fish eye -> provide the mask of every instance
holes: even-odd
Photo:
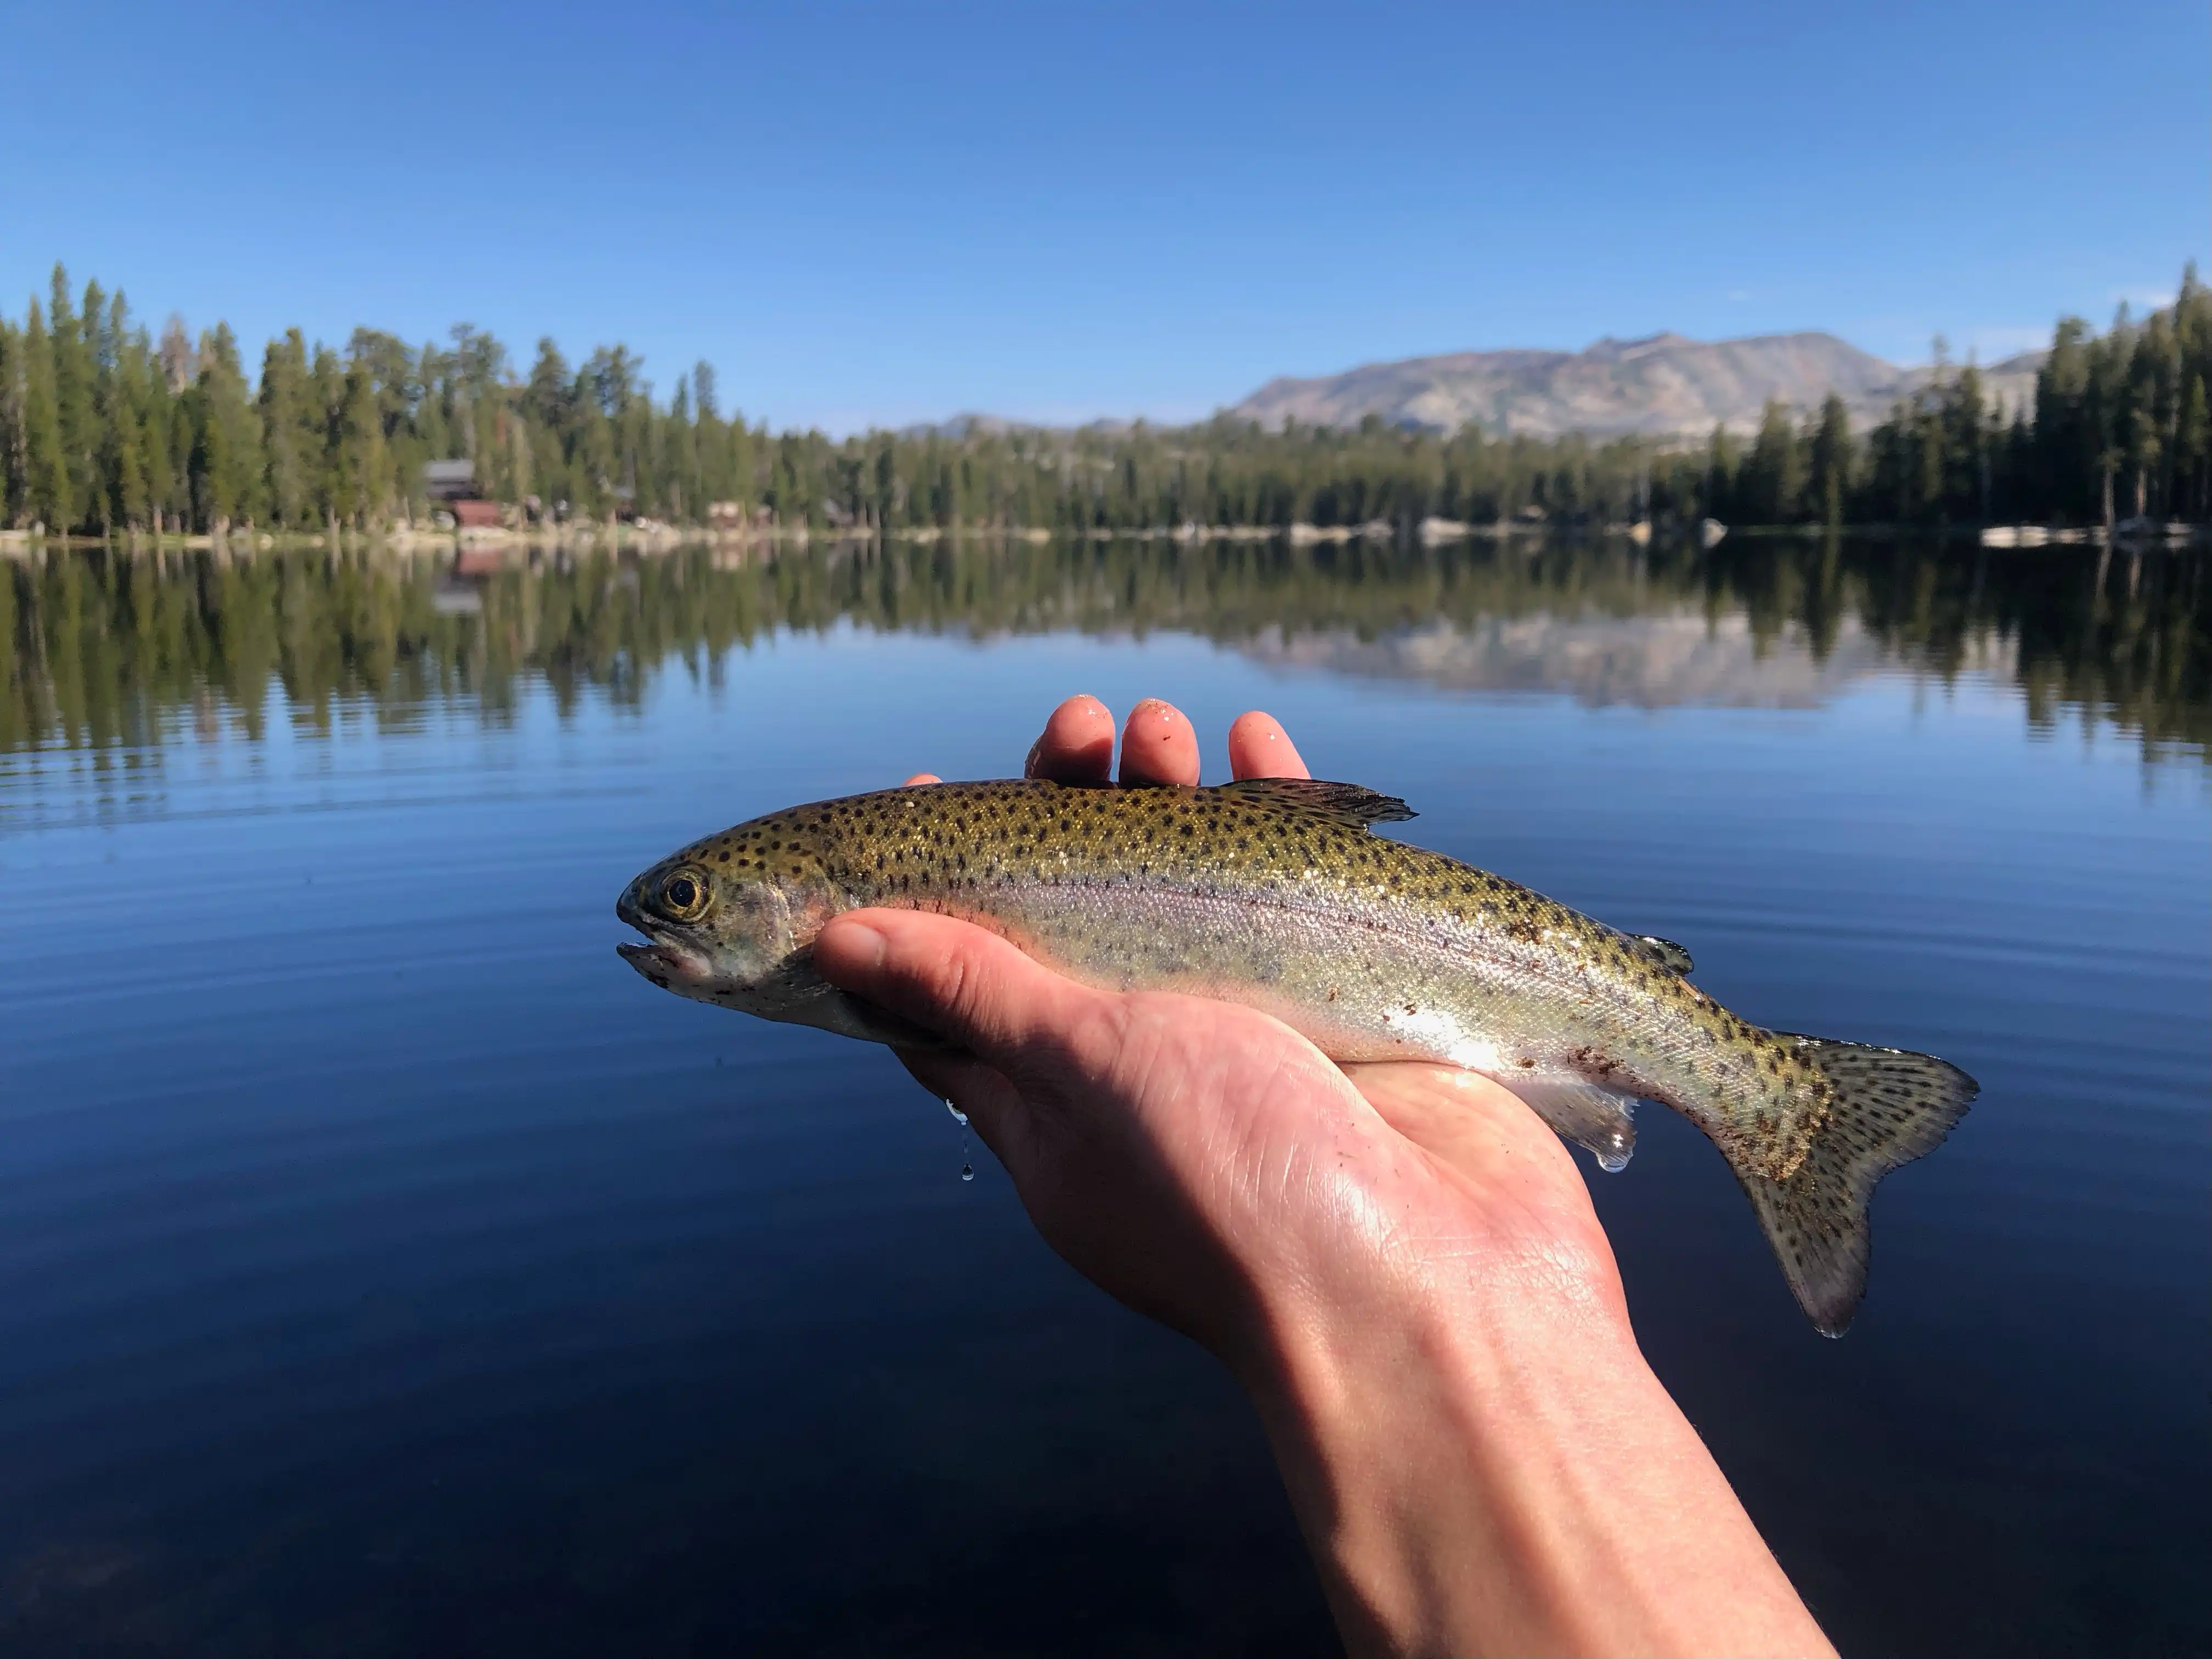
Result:
[[[711,893],[705,876],[694,869],[682,868],[670,873],[661,883],[659,896],[662,909],[672,919],[685,922],[696,921],[704,915],[709,906]]]

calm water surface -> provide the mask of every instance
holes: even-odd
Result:
[[[682,1002],[649,988],[613,956],[621,884],[679,841],[769,808],[937,772],[1005,775],[1063,693],[1176,699],[1208,743],[1246,706],[1282,716],[1317,771],[1408,797],[1411,837],[1696,951],[1701,984],[1764,1024],[1937,1051],[1983,1080],[1983,1099],[1946,1147],[1883,1185],[1869,1302],[1847,1340],[1820,1341],[1796,1311],[1718,1154],[1670,1113],[1650,1112],[1629,1172],[1590,1175],[1648,1350],[1830,1631],[1863,1654],[2174,1653],[2208,1643],[2212,860],[2210,592],[2197,560],[1768,544],[1687,554],[1147,544],[483,559],[70,554],[0,566],[0,1644],[19,1654],[1328,1653],[1334,1638],[1256,1427],[1209,1358],[1112,1305],[1040,1246],[988,1157],[963,1184],[960,1130],[878,1050]]]

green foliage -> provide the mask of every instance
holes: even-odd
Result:
[[[23,337],[21,384],[18,402],[21,411],[20,447],[23,459],[22,518],[61,530],[74,522],[75,503],[58,404],[55,359],[52,339],[35,300],[29,305]]]
[[[1805,504],[1810,516],[1831,526],[1843,523],[1845,502],[1852,491],[1855,454],[1847,409],[1839,395],[1832,392],[1825,398],[1818,426],[1807,442],[1808,494]]]
[[[234,338],[227,325],[220,324],[201,337],[199,377],[185,398],[196,442],[190,464],[199,521],[212,532],[252,522],[262,495],[266,452],[259,418],[250,400]]]
[[[263,350],[258,386],[248,384],[231,331],[219,324],[193,345],[173,319],[157,343],[94,283],[75,301],[58,265],[44,306],[33,299],[20,325],[0,318],[0,522],[94,534],[153,528],[380,526],[427,516],[422,469],[429,459],[470,459],[478,493],[557,520],[633,514],[676,523],[707,523],[717,509],[820,529],[996,528],[1101,532],[1178,526],[1411,526],[1422,520],[1605,523],[1651,517],[1690,524],[2070,522],[2212,515],[2212,299],[2190,269],[2173,306],[2098,335],[2077,318],[2060,322],[2031,408],[1998,409],[1975,368],[1944,364],[1861,439],[1834,397],[1808,422],[1771,404],[1748,447],[1719,429],[1704,444],[1404,431],[1371,417],[1352,430],[1260,427],[1224,416],[1194,425],[876,431],[836,441],[816,431],[775,433],[722,411],[712,369],[698,364],[661,403],[627,347],[599,346],[575,368],[548,337],[521,377],[496,338],[464,323],[442,347],[359,328],[339,350],[290,331]]]
[[[48,324],[55,432],[58,447],[52,496],[56,526],[71,525],[96,517],[95,455],[98,441],[93,404],[94,372],[87,333],[96,326],[103,299],[96,283],[87,287],[83,316],[71,309],[66,272],[58,263],[52,274]]]

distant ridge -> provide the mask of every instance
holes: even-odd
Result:
[[[1449,432],[1472,421],[1492,433],[1548,437],[1577,431],[1599,435],[1685,436],[1705,434],[1718,423],[1741,433],[1755,429],[1765,403],[1778,398],[1801,417],[1816,410],[1832,390],[1842,396],[1859,427],[1886,416],[1893,399],[1928,380],[1929,369],[1903,369],[1826,332],[1808,331],[1703,343],[1670,331],[1627,342],[1607,337],[1579,353],[1534,349],[1464,352],[1367,365],[1328,376],[1272,380],[1228,412],[1273,428],[1288,417],[1306,425],[1343,427],[1374,414],[1393,425]],[[2033,351],[1983,369],[1986,393],[2010,409],[2029,397],[2043,354]]]

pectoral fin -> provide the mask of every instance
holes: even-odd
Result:
[[[878,1006],[840,989],[823,985],[803,997],[787,999],[772,1006],[751,1010],[766,1018],[817,1027],[842,1036],[899,1048],[934,1050],[950,1048],[945,1038]]]
[[[1498,1077],[1498,1080],[1531,1107],[1557,1133],[1591,1152],[1603,1170],[1614,1174],[1626,1168],[1634,1151],[1633,1110],[1637,1097],[1595,1084],[1577,1074],[1554,1073]]]

